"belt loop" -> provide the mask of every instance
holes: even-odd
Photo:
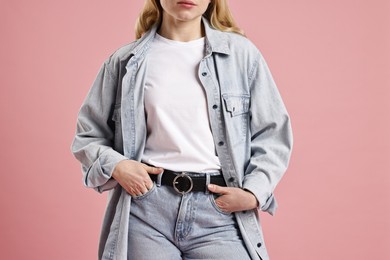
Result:
[[[206,178],[206,181],[205,194],[209,194],[210,193],[208,187],[208,186],[210,183],[210,174],[208,173],[205,174]]]
[[[162,177],[164,172],[161,173],[157,175],[156,186],[159,187],[161,186],[162,181]]]

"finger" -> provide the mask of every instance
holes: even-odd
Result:
[[[216,204],[221,210],[226,211],[227,211],[226,208],[226,204],[220,200],[218,199],[216,199],[215,202]]]
[[[132,196],[136,196],[135,190],[133,188],[129,188],[125,190]]]
[[[158,167],[154,167],[144,164],[142,165],[144,165],[144,169],[150,174],[159,174],[163,172],[163,168]]]
[[[139,196],[143,194],[144,192],[148,192],[147,191],[146,187],[142,184],[134,184],[130,186],[129,185],[127,189],[126,189],[128,193],[132,196]]]
[[[129,194],[134,197],[138,197],[143,195],[144,193],[144,192],[140,190],[142,189],[137,188],[134,188],[130,189],[130,190]]]
[[[230,213],[231,211],[228,206],[228,204],[222,199],[225,197],[222,196],[218,197],[215,201],[215,202],[218,208],[222,210],[223,212]]]
[[[145,185],[144,181],[142,181],[140,182],[134,183],[133,186],[134,193],[137,195],[141,195],[146,193],[148,190],[146,186]]]
[[[146,181],[145,182],[145,186],[148,190],[152,189],[153,185],[153,183],[150,179]]]
[[[223,194],[227,194],[229,190],[229,188],[228,187],[224,187],[213,184],[209,184],[208,187],[209,191],[211,191],[213,193]]]
[[[141,189],[141,193],[144,194],[145,194],[150,190],[145,186],[144,185]]]

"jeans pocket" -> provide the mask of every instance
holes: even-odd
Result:
[[[232,214],[230,212],[226,212],[219,208],[215,201],[220,195],[213,193],[214,194],[210,194],[209,197],[211,204],[216,211],[221,214],[229,216]]]
[[[132,196],[132,199],[135,200],[142,200],[146,198],[153,193],[154,193],[154,192],[156,188],[156,185],[153,181],[153,185],[151,189],[149,190],[144,194],[137,196]]]

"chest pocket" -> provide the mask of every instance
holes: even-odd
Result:
[[[230,113],[232,117],[247,113],[249,112],[249,102],[250,98],[249,95],[236,95],[224,94],[223,97],[225,103],[226,111]]]
[[[229,132],[232,132],[233,136],[235,136],[234,140],[238,140],[240,141],[244,140],[248,133],[249,110],[250,104],[250,95],[224,94],[222,96],[224,103],[227,116],[226,115],[226,120],[231,123],[227,126]]]

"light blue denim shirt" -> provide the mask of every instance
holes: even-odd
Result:
[[[218,31],[211,28],[207,20],[203,19],[206,37],[206,55],[200,62],[198,75],[206,94],[211,129],[217,151],[222,167],[222,172],[228,186],[244,188],[252,192],[258,200],[261,210],[274,214],[277,204],[273,194],[275,187],[287,169],[292,147],[292,133],[289,117],[267,65],[258,49],[246,38],[237,34]],[[144,96],[145,67],[142,62],[156,33],[156,26],[140,39],[117,50],[103,65],[79,112],[76,135],[72,145],[72,151],[82,165],[83,179],[85,185],[101,192],[109,190],[109,197],[101,235],[99,250],[99,259],[110,259],[123,260],[127,259],[128,222],[131,203],[131,197],[111,176],[115,166],[120,161],[126,159],[140,160],[144,150],[147,132],[144,108]],[[265,246],[257,210],[235,213],[238,224],[248,251],[253,259],[269,259]]]

